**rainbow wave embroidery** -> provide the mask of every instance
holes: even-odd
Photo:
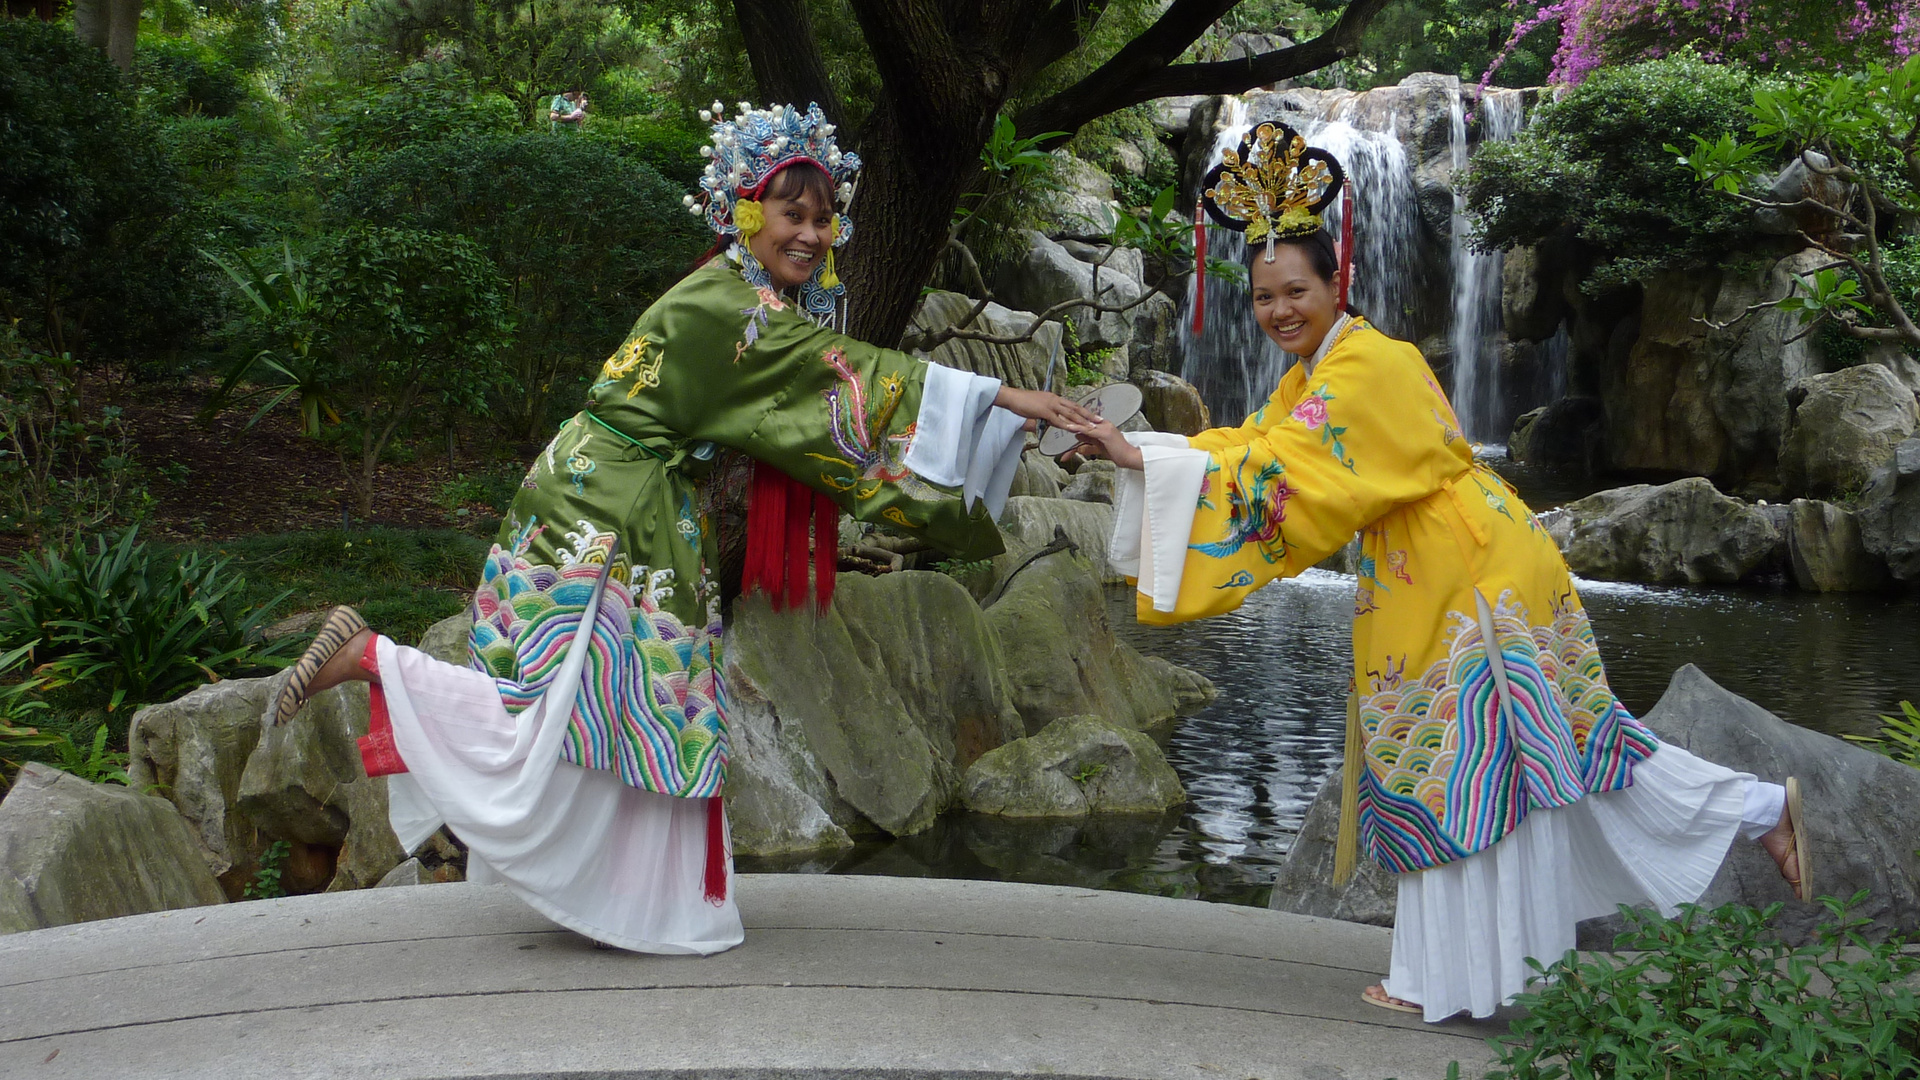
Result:
[[[725,690],[719,675],[721,627],[716,604],[709,603],[707,625],[691,629],[659,604],[677,588],[672,571],[629,566],[617,557],[593,624],[587,659],[561,758],[579,766],[612,771],[630,786],[683,797],[709,797],[721,793],[728,755]],[[496,545],[490,550],[474,602],[475,622],[469,638],[470,664],[494,679],[504,705],[514,715],[535,703],[547,691],[578,632],[610,544],[610,534],[604,544],[594,537],[560,567],[528,562],[523,543],[510,552]]]
[[[1512,706],[1503,710],[1487,643],[1475,616],[1451,611],[1446,654],[1411,683],[1398,675],[1373,681],[1360,706],[1367,764],[1357,801],[1374,860],[1395,873],[1423,870],[1485,850],[1519,824],[1530,809],[1568,805],[1589,793],[1628,787],[1633,764],[1648,757],[1659,743],[1611,694],[1585,613],[1568,600],[1557,605],[1553,623],[1529,626],[1526,608],[1504,594],[1493,610],[1494,629]]]

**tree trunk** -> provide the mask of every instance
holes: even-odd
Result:
[[[832,123],[845,125],[844,111],[830,81],[814,33],[805,0],[734,0],[734,9],[747,50],[754,79],[764,104],[789,104],[802,108],[817,102]]]
[[[106,53],[123,72],[132,72],[142,0],[74,0],[74,22],[76,35],[83,41]]]

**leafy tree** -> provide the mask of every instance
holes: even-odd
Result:
[[[1832,256],[1832,263],[1799,280],[1788,295],[1763,305],[1799,312],[1803,326],[1831,325],[1849,338],[1919,347],[1920,255],[1913,237],[1889,240],[1891,223],[1920,215],[1920,55],[1894,68],[1875,64],[1849,74],[1808,76],[1753,91],[1748,109],[1750,141],[1725,133],[1714,139],[1694,132],[1690,151],[1668,144],[1665,149],[1679,157],[1677,173],[1706,183],[1699,190],[1741,214],[1753,207],[1781,214],[1796,222],[1799,240]],[[1801,191],[1771,191],[1758,188],[1763,166],[1790,152],[1806,172]]]
[[[1714,138],[1743,127],[1757,80],[1738,67],[1709,64],[1690,54],[1600,71],[1558,100],[1541,107],[1533,124],[1511,141],[1487,144],[1476,152],[1466,177],[1468,210],[1476,219],[1475,242],[1487,250],[1500,250],[1567,234],[1593,249],[1599,260],[1584,286],[1596,292],[1641,280],[1661,270],[1714,263],[1751,232],[1749,212],[1707,191],[1677,171],[1655,167],[1667,154],[1662,145],[1682,132]]]
[[[44,338],[52,352],[84,357],[99,350],[155,352],[177,346],[206,325],[211,310],[202,293],[208,284],[188,244],[192,228],[187,201],[150,122],[138,116],[120,74],[104,56],[55,24],[0,19],[0,159],[0,316],[20,320],[27,333]]]
[[[853,214],[859,225],[842,270],[857,301],[849,325],[856,335],[876,342],[897,343],[919,299],[919,290],[946,249],[952,214],[965,196],[988,186],[980,162],[998,114],[1011,114],[1020,138],[1056,131],[1055,145],[1098,117],[1164,96],[1231,93],[1305,74],[1357,53],[1366,25],[1391,0],[1308,0],[1313,11],[1325,11],[1326,30],[1298,44],[1235,60],[1188,60],[1189,50],[1242,0],[1173,0],[1164,6],[1137,0],[849,0],[844,7],[828,0],[736,0],[727,8],[701,0],[666,5],[677,25],[719,27],[716,43],[693,58],[696,77],[730,70],[744,51],[759,101],[819,103],[866,161]]]
[[[414,56],[440,43],[450,47],[446,55],[471,75],[477,85],[510,101],[522,126],[546,119],[545,105],[557,91],[583,88],[607,70],[635,59],[640,43],[617,9],[592,0],[373,0],[358,15],[357,30],[360,36],[380,42],[398,56]]]
[[[267,345],[229,381],[246,372],[271,396],[267,408],[288,400],[300,402],[305,429],[335,446],[363,517],[370,517],[378,463],[392,441],[422,412],[438,408],[479,416],[487,411],[487,395],[500,384],[512,331],[509,305],[492,264],[471,240],[441,233],[379,227],[357,227],[330,237],[309,256],[304,267],[290,265],[284,278],[255,277],[249,285],[272,298],[255,300],[257,321]]]
[[[616,348],[635,318],[689,266],[709,241],[704,229],[680,207],[681,190],[646,165],[623,158],[610,140],[563,137],[541,132],[505,138],[468,136],[412,145],[381,157],[353,175],[335,204],[341,216],[461,235],[472,240],[498,269],[519,330],[504,359],[512,376],[501,396],[503,418],[516,438],[538,438],[548,426],[548,402],[557,395],[570,406],[593,367]]]

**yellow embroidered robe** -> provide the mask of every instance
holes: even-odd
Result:
[[[1557,548],[1512,489],[1495,472],[1476,464],[1449,403],[1417,349],[1354,319],[1343,325],[1310,376],[1296,363],[1263,408],[1238,427],[1207,430],[1178,445],[1146,448],[1144,533],[1138,616],[1143,622],[1171,623],[1225,613],[1275,578],[1299,574],[1362,534],[1353,630],[1354,672],[1366,758],[1358,798],[1362,834],[1375,861],[1398,873],[1428,868],[1482,851],[1514,828],[1531,808],[1568,805],[1588,793],[1628,786],[1633,766],[1659,743],[1612,695],[1579,597]],[[1166,507],[1170,494],[1192,500],[1191,527],[1180,544],[1181,506]],[[1498,640],[1501,665],[1488,664],[1487,630]]]

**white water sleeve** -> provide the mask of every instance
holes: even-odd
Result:
[[[1007,497],[1022,452],[1024,419],[992,404],[1002,385],[999,380],[928,362],[914,440],[903,461],[914,473],[935,484],[961,487],[967,507],[984,498],[990,513],[997,517]]]
[[[1137,580],[1137,590],[1151,599],[1154,610],[1173,612],[1178,598],[1194,516],[1210,455],[1190,447],[1186,436],[1156,432],[1126,433],[1128,441],[1142,450],[1144,470],[1119,469],[1116,476],[1114,532],[1110,542],[1110,558],[1118,572]]]

